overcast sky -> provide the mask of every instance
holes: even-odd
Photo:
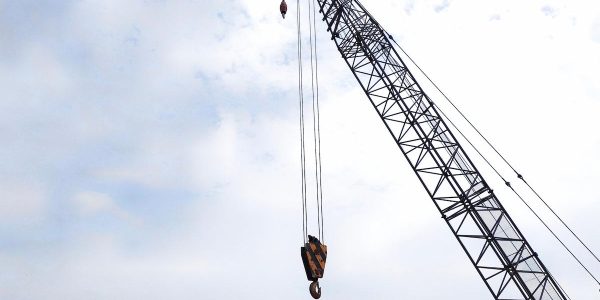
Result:
[[[295,1],[289,1],[289,16],[284,21],[278,13],[279,0],[138,0],[0,0],[0,279],[0,299],[310,299],[299,253],[302,240],[301,224],[296,45]],[[363,0],[363,4],[496,145],[593,249],[600,251],[600,190],[600,3],[591,0],[475,1],[423,0]],[[319,21],[317,25],[320,71],[325,232],[330,255],[322,286],[325,299],[491,299],[489,293],[375,113]],[[477,157],[473,158],[527,238],[572,299],[599,299],[598,287]],[[516,186],[599,276],[600,267],[568,237],[520,184]],[[434,101],[451,113],[446,103],[424,83]],[[506,176],[515,181],[514,175],[485,149]]]

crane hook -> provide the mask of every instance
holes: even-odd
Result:
[[[313,281],[310,285],[309,289],[311,296],[315,299],[319,299],[321,296],[321,288],[318,282],[319,281]]]

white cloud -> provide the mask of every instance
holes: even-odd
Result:
[[[74,195],[72,202],[80,216],[84,218],[96,216],[96,215],[107,214],[118,218],[134,225],[142,225],[141,219],[131,214],[119,206],[109,195],[97,192],[89,191],[83,191],[85,192],[80,192]]]
[[[600,43],[600,18],[597,18],[593,24],[592,27],[591,32],[592,40],[593,40],[598,43]]]
[[[77,207],[79,212],[84,215],[93,214],[101,212],[105,212],[113,210],[116,207],[112,200],[109,196],[104,194],[91,192],[82,192],[74,196],[73,200]]]
[[[0,136],[12,143],[2,149],[2,213],[6,218],[51,220],[31,235],[0,237],[1,241],[14,246],[0,254],[0,263],[11,277],[0,277],[0,299],[167,299],[304,299],[308,296],[298,253],[300,238],[300,202],[295,53],[293,17],[282,21],[276,3],[249,1],[128,2],[87,1],[72,3],[51,26],[41,27],[44,38],[36,35],[2,35],[19,50],[1,57],[0,84],[9,101],[3,101]],[[433,9],[441,0],[422,2],[375,1],[364,4],[463,109],[523,171],[596,249],[600,247],[596,232],[598,149],[600,142],[593,131],[598,125],[597,45],[588,39],[593,12],[584,2],[549,3],[562,13],[547,19],[540,12],[545,2],[452,2],[452,9],[437,15]],[[338,55],[323,25],[319,22],[326,237],[331,250],[324,285],[326,297],[333,299],[402,298],[437,299],[441,298],[480,299],[490,296]],[[574,298],[584,298],[590,289],[586,281],[527,212],[489,176],[515,220]],[[13,174],[49,185],[50,192],[8,180]],[[124,226],[113,219],[131,221],[138,226]],[[185,202],[177,199],[185,191]],[[38,63],[46,72],[38,73]]]
[[[542,13],[546,16],[552,17],[553,18],[557,16],[558,14],[558,13],[555,8],[551,7],[553,6],[546,5],[541,8]]]
[[[442,2],[434,7],[435,12],[439,13],[447,9],[450,5],[450,4],[449,0],[443,0]]]
[[[44,189],[38,185],[32,184],[27,184],[16,182],[0,182],[0,223],[6,224],[33,225],[37,224],[44,219],[46,213],[47,203],[47,199]]]

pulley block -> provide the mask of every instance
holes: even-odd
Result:
[[[307,278],[311,283],[309,289],[311,296],[315,299],[319,299],[321,295],[321,287],[319,286],[318,279],[323,278],[327,254],[327,246],[321,243],[316,237],[309,235],[308,237],[308,241],[301,249],[301,255]]]

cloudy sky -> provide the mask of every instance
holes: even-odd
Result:
[[[0,175],[0,299],[309,299],[299,253],[302,239],[301,220],[295,18],[282,19],[278,12],[279,1],[227,0],[71,0],[0,0]],[[363,4],[562,215],[593,249],[600,251],[600,193],[597,188],[600,177],[600,4],[592,0],[475,1],[423,0],[363,0]],[[319,22],[318,30],[321,100],[325,235],[329,250],[323,299],[489,299],[490,295],[390,137]],[[598,288],[513,195],[474,157],[519,227],[573,299],[598,299]],[[553,221],[551,223],[597,275],[600,269]],[[517,186],[545,218],[551,219],[524,188]],[[426,84],[431,97],[450,113],[448,105]],[[514,176],[485,150],[507,176]],[[296,1],[289,1],[290,15],[296,13]]]

